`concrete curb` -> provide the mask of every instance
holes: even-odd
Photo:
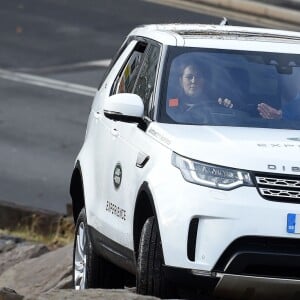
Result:
[[[249,14],[262,17],[269,19],[284,22],[293,25],[300,25],[300,12],[295,10],[289,9],[267,4],[260,3],[256,1],[240,0],[190,0],[190,2],[198,3],[224,9],[233,10],[240,13]]]

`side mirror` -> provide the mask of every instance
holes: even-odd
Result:
[[[105,99],[104,106],[103,111],[104,109],[104,115],[108,118],[116,121],[133,122],[141,122],[144,115],[144,105],[142,100],[139,96],[135,94],[125,93],[120,93],[111,96]]]

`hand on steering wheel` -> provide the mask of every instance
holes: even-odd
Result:
[[[231,100],[227,98],[222,99],[220,96],[218,99],[218,104],[227,108],[231,108],[229,109],[233,108],[233,104]]]

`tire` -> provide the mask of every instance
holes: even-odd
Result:
[[[163,269],[164,262],[161,241],[158,228],[157,222],[154,217],[149,217],[146,221],[143,227],[140,240],[139,247],[139,252],[137,264],[137,270],[136,283],[137,293],[145,295],[150,295],[162,298],[176,297],[175,291],[168,281],[164,276]]]
[[[100,256],[98,256],[94,250],[90,239],[87,225],[85,208],[83,208],[80,213],[77,220],[75,230],[75,235],[73,251],[73,285],[76,290],[91,288],[124,288],[124,272],[120,269]]]

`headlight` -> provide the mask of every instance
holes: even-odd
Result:
[[[227,190],[235,188],[243,185],[248,186],[253,186],[253,184],[249,173],[246,171],[236,169],[217,166],[204,163],[183,157],[173,152],[172,157],[172,164],[180,170],[185,180],[189,182],[194,183],[205,186],[221,189]]]

